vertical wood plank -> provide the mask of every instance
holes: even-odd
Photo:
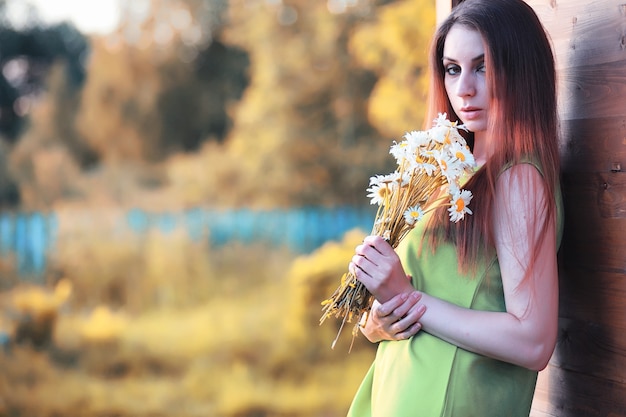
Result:
[[[565,209],[565,233],[559,259],[560,273],[560,316],[557,348],[549,366],[539,378],[532,415],[537,417],[552,416],[626,416],[625,382],[626,378],[626,313],[626,186],[626,173],[610,171],[616,166],[626,167],[626,0],[599,0],[592,2],[577,0],[528,0],[546,27],[554,46],[559,78],[559,111],[562,122],[562,140],[561,147]]]

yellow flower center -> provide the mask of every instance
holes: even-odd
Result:
[[[458,212],[462,212],[464,210],[465,206],[464,200],[461,198],[459,198],[456,202],[455,204],[457,213]]]
[[[391,192],[391,190],[387,187],[383,187],[379,188],[379,193],[380,197],[384,199],[389,196],[390,196]]]
[[[440,163],[444,171],[448,169],[447,164],[445,160],[440,160]]]
[[[465,154],[463,152],[459,151],[457,151],[455,155],[460,161],[464,162],[465,160]]]

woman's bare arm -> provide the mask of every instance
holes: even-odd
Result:
[[[543,186],[541,174],[532,165],[522,164],[509,169],[499,178],[496,193],[494,225],[496,249],[500,264],[507,312],[489,312],[466,309],[425,294],[419,302],[427,308],[420,320],[423,330],[465,349],[534,370],[544,369],[551,356],[556,342],[558,310],[558,278],[556,254],[556,235],[555,218],[550,218],[545,225],[538,214],[543,212]],[[353,259],[353,266],[359,270],[357,276],[383,304],[397,294],[410,291],[401,280],[404,272],[395,253],[387,244],[388,250],[376,237],[368,237]],[[536,252],[537,256],[533,264],[529,261]]]

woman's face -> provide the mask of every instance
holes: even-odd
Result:
[[[479,32],[461,25],[455,24],[450,30],[445,40],[443,52],[444,81],[447,94],[453,109],[468,129],[478,135],[486,131],[488,125],[489,103],[489,93],[486,78],[486,71],[484,58],[485,52],[483,39]]]

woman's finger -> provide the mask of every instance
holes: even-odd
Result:
[[[399,316],[398,320],[390,324],[389,331],[392,334],[404,334],[417,324],[425,312],[427,307],[418,303],[421,298],[421,292],[415,291],[409,295],[406,301],[400,306],[394,310],[394,316]]]
[[[389,256],[394,250],[387,240],[380,236],[371,235],[365,238],[363,244],[363,245],[367,245],[374,249],[379,253],[385,256]]]
[[[403,331],[400,332],[395,334],[396,341],[397,340],[404,340],[408,339],[418,333],[421,329],[421,323],[417,322],[416,322]]]
[[[402,311],[395,311],[400,307],[405,304],[410,295],[405,293],[401,293],[393,297],[388,301],[380,305],[380,306],[377,310],[378,317],[381,318],[388,317],[390,316],[396,320],[402,317],[406,312],[402,313]]]

